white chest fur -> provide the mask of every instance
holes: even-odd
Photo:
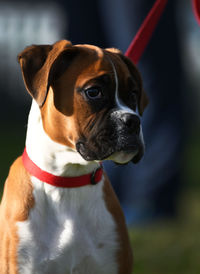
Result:
[[[27,221],[18,223],[19,245],[18,253],[19,273],[22,274],[79,274],[117,274],[116,256],[117,248],[117,241],[116,228],[111,214],[107,211],[103,197],[103,181],[95,186],[88,186],[75,189],[64,189],[58,188],[42,183],[37,178],[32,178],[32,182],[34,186],[34,190],[35,206],[31,211]]]
[[[40,181],[32,176],[33,192],[35,202],[34,206],[30,211],[27,221],[17,223],[19,240],[18,255],[19,274],[117,274],[116,254],[117,250],[117,238],[116,225],[111,214],[108,211],[103,196],[103,180],[95,186],[86,186],[78,188],[60,188],[49,185]],[[29,157],[42,169],[55,175],[62,176],[76,176],[85,174],[90,172],[98,167],[100,163],[94,162],[87,162],[75,151],[67,147],[54,142],[46,134],[43,129],[40,111],[36,103],[33,102],[29,117],[26,146]]]

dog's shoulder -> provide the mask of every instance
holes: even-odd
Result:
[[[16,223],[20,221],[24,221],[28,218],[29,210],[33,205],[34,202],[32,194],[32,187],[29,174],[26,171],[22,163],[21,157],[19,157],[13,164],[10,169],[9,174],[6,180],[4,190],[3,196],[0,207],[0,240],[1,244],[0,253],[0,269],[2,274],[7,273],[9,268],[10,273],[17,273],[18,266],[17,265],[17,248],[19,239],[18,236]]]
[[[133,263],[133,258],[132,249],[130,245],[129,235],[128,234],[126,226],[125,218],[119,202],[106,174],[104,174],[105,179],[104,184],[104,197],[107,208],[113,217],[114,220],[117,225],[117,232],[118,234],[120,247],[118,252],[117,257],[119,268],[119,272],[120,274],[127,273],[127,274],[132,273]]]
[[[4,191],[1,203],[1,209],[7,221],[11,220],[14,221],[23,221],[27,219],[30,208],[32,208],[34,204],[34,200],[32,192],[33,192],[33,189],[30,176],[24,167],[22,161],[22,157],[18,157],[14,162],[10,168],[9,174],[6,180],[5,184]]]

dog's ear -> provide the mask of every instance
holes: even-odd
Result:
[[[75,50],[71,50],[72,52],[69,51],[73,48],[72,44],[68,41],[62,40],[52,45],[35,45],[28,47],[18,55],[18,60],[20,64],[24,81],[26,88],[31,95],[36,101],[40,107],[44,104],[50,86],[55,78],[59,76],[59,72],[66,67],[66,63],[61,65],[60,69],[58,71],[58,64],[61,59],[61,55],[66,51],[69,60],[71,60],[74,55]]]
[[[142,116],[144,110],[148,104],[149,101],[147,96],[143,88],[141,75],[136,67],[130,59],[123,55],[121,51],[115,48],[108,48],[106,50],[112,53],[117,54],[126,65],[128,68],[131,74],[135,79],[136,77],[137,82],[139,86],[140,94],[139,92],[138,105],[139,114]]]

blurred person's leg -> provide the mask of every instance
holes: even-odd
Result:
[[[150,103],[144,114],[143,120],[144,136],[146,143],[146,153],[144,159],[137,165],[130,164],[124,167],[118,167],[110,162],[105,163],[106,169],[120,200],[129,224],[142,222],[154,217],[174,216],[176,213],[176,204],[177,196],[180,184],[180,165],[183,137],[182,97],[181,90],[182,74],[178,44],[178,39],[175,16],[176,1],[170,0],[149,45],[146,50],[139,64],[139,70],[141,71],[144,83],[144,87],[150,98]],[[137,30],[155,1],[137,0],[100,0],[99,3],[106,36],[111,46],[117,47],[124,51],[126,50]]]

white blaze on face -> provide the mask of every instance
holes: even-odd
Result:
[[[108,57],[110,63],[112,67],[114,73],[115,83],[115,102],[116,100],[117,110],[116,110],[119,114],[120,112],[123,113],[129,113],[137,115],[136,112],[135,112],[127,106],[120,100],[119,95],[119,84],[117,72],[114,64],[110,57]]]
[[[139,116],[137,113],[122,102],[119,97],[119,82],[117,72],[114,64],[110,57],[108,55],[108,59],[112,67],[113,73],[114,73],[115,85],[115,100],[117,108],[113,111],[111,115],[115,118],[120,118],[122,114],[127,113]],[[109,157],[108,160],[111,160],[117,163],[123,164],[129,162],[138,152],[138,150],[135,151],[130,153],[122,152],[124,151],[116,152]],[[142,127],[140,125],[140,133],[139,137],[140,137],[142,143],[144,144],[143,137]]]

